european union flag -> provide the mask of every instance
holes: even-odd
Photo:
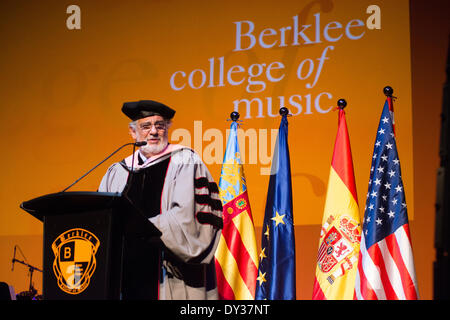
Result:
[[[260,260],[256,288],[256,300],[266,299],[271,300],[291,300],[296,299],[295,252],[295,243],[293,217],[291,172],[288,143],[288,125],[287,116],[283,114],[279,130],[273,158],[268,190],[262,234]]]

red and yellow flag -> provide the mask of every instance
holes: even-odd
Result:
[[[357,268],[361,233],[360,220],[350,143],[344,110],[340,107],[339,114],[338,129],[334,147],[321,230],[313,294],[313,300],[330,300],[353,299],[355,279]]]
[[[225,300],[253,300],[255,296],[256,281],[258,266],[258,261],[257,250],[254,226],[246,185],[243,169],[240,159],[240,155],[237,137],[237,123],[233,121],[231,128],[223,163],[221,175],[219,183],[219,192],[223,207],[223,227],[221,236],[215,256],[216,271],[219,295],[220,299]]]

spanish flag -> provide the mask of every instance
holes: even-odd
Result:
[[[331,166],[327,191],[318,252],[315,279],[313,291],[313,300],[349,300],[354,298],[354,288],[357,269],[361,231],[360,220],[350,144],[344,109],[340,106],[339,111],[338,126]]]
[[[218,286],[219,298],[223,300],[254,300],[258,265],[258,258],[254,226],[243,169],[241,162],[237,134],[237,123],[233,121],[227,143],[219,184],[219,193],[223,206],[223,227],[221,237],[215,255],[215,261]]]

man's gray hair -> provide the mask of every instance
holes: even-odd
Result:
[[[137,120],[136,120],[134,121],[133,121],[129,123],[129,127],[135,131],[137,130]]]

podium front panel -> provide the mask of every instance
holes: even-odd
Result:
[[[44,220],[44,262],[43,289],[44,299],[53,300],[65,300],[118,299],[120,290],[121,256],[122,244],[116,240],[121,238],[115,227],[114,216],[111,209],[97,211],[72,214],[46,216]]]

